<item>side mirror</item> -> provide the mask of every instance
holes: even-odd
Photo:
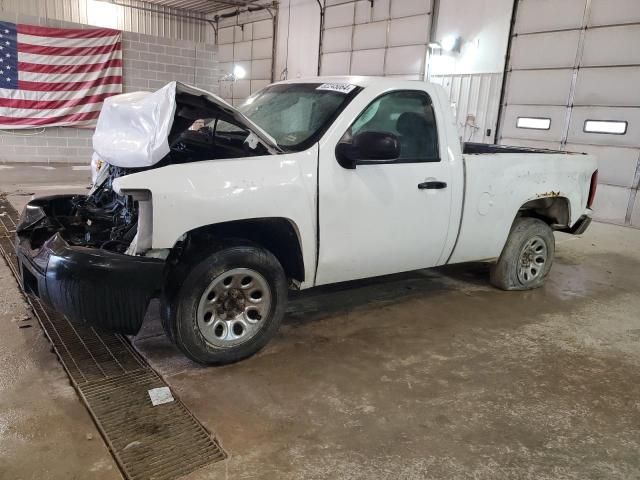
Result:
[[[363,132],[354,136],[351,143],[339,143],[336,148],[336,157],[339,163],[343,168],[354,169],[359,161],[364,161],[371,162],[392,160],[398,158],[400,154],[400,147],[398,139],[395,135],[385,132]]]

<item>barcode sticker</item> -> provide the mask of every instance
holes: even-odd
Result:
[[[357,86],[350,84],[330,83],[326,83],[317,87],[316,90],[325,90],[337,92],[347,94],[354,90]]]

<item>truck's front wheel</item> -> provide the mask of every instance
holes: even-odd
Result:
[[[552,229],[543,221],[533,218],[522,217],[515,220],[505,246],[496,264],[492,266],[490,277],[491,283],[498,288],[505,290],[525,290],[537,288],[542,286],[551,268],[555,251],[555,240]]]
[[[270,252],[258,246],[250,245],[229,246],[213,253],[197,264],[187,275],[174,301],[175,313],[168,318],[176,345],[190,358],[200,363],[210,365],[231,363],[250,356],[262,348],[276,333],[285,310],[287,298],[287,282],[282,266]]]

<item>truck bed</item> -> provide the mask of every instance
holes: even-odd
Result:
[[[566,202],[569,216],[566,226],[571,228],[585,212],[591,178],[597,167],[595,157],[588,155],[493,145],[484,145],[474,151],[472,146],[472,153],[468,153],[466,148],[463,156],[465,172],[465,188],[463,214],[457,243],[451,256],[450,263],[496,258],[500,254],[508,236],[513,220],[522,206],[529,202],[542,200]]]
[[[463,154],[484,154],[507,153],[513,153],[526,154],[530,153],[545,154],[579,154],[576,152],[571,152],[547,149],[540,149],[527,147],[489,144],[469,142],[465,142],[463,145]]]

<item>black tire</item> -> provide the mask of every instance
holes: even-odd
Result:
[[[184,261],[193,266],[184,277],[179,288],[173,288],[174,296],[168,289],[168,296],[164,299],[162,311],[163,325],[168,336],[188,358],[205,365],[221,365],[235,362],[253,355],[263,347],[277,332],[286,307],[287,299],[287,281],[283,268],[273,254],[259,246],[242,242],[242,244],[227,246],[207,255],[200,262]],[[254,321],[258,326],[252,337],[236,345],[224,347],[214,345],[204,337],[198,322],[199,306],[206,291],[211,288],[212,281],[235,269],[249,269],[264,280],[270,294],[267,314]]]
[[[503,290],[528,290],[541,287],[544,283],[553,263],[555,251],[555,239],[552,229],[543,221],[533,218],[520,217],[515,220],[503,250],[498,260],[492,267],[490,273],[490,281],[492,285]],[[544,262],[540,261],[544,258]]]
[[[173,318],[175,315],[175,298],[178,290],[173,288],[165,288],[165,289],[160,300],[160,317],[163,330],[168,339],[175,344],[175,338],[173,330],[174,322]]]

